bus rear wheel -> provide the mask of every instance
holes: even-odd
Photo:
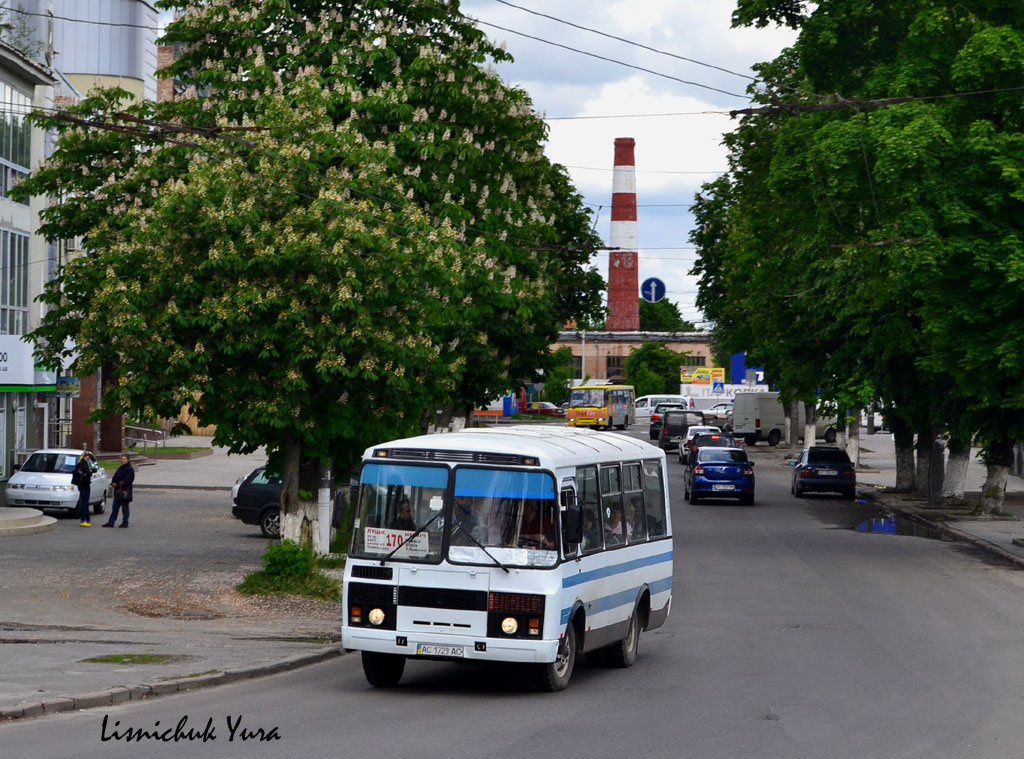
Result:
[[[373,687],[388,688],[396,686],[403,675],[406,659],[402,656],[366,651],[362,651],[362,665],[366,679]]]
[[[640,626],[636,610],[635,608],[630,620],[626,635],[624,639],[606,649],[605,657],[608,664],[614,667],[624,668],[632,666],[636,662],[639,638]]]
[[[554,662],[536,665],[536,686],[538,690],[545,692],[555,692],[564,690],[568,686],[573,670],[576,657],[576,635],[574,626],[570,621],[559,647],[557,657]]]

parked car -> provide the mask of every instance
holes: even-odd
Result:
[[[538,402],[534,404],[528,404],[523,413],[529,415],[534,415],[560,417],[566,417],[566,410],[549,402]]]
[[[662,418],[665,412],[670,409],[683,409],[687,408],[682,402],[664,402],[658,404],[650,414],[649,429],[649,436],[651,440],[655,440],[659,437],[662,424]]]
[[[746,451],[741,448],[704,447],[696,451],[692,465],[687,469],[684,485],[684,495],[692,505],[706,497],[721,498],[737,498],[741,504],[750,505],[754,504],[755,492],[754,462],[749,461]]]
[[[793,468],[791,486],[791,491],[795,497],[802,497],[805,492],[817,491],[822,492],[827,491],[840,492],[846,499],[854,499],[856,492],[856,474],[853,464],[844,450],[834,446],[812,446],[804,451],[799,460],[792,463]]]
[[[662,425],[658,440],[659,447],[665,450],[676,450],[690,427],[704,424],[704,418],[702,412],[682,409],[667,409],[662,416]]]
[[[706,422],[720,427],[723,431],[730,432],[732,427],[732,422],[734,401],[717,403],[704,411]]]
[[[699,433],[689,441],[689,448],[680,446],[678,456],[680,464],[689,464],[692,460],[696,451],[703,447],[726,447],[730,448],[741,447],[742,443],[731,436],[723,433]]]
[[[32,453],[22,465],[18,466],[6,485],[6,503],[12,507],[28,507],[40,509],[57,508],[73,512],[77,509],[79,497],[78,487],[71,484],[72,474],[82,451],[73,449],[41,449]],[[108,492],[108,482],[106,472],[94,461],[90,461],[92,476],[90,491],[90,503],[94,514],[104,513]]]
[[[239,478],[232,489],[232,499],[233,503],[232,514],[246,524],[259,526],[263,535],[268,538],[276,538],[280,536],[280,527],[281,480],[279,475],[268,473],[265,467],[258,467],[249,474]]]

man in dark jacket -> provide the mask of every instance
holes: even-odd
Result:
[[[129,525],[130,503],[133,496],[132,490],[135,474],[128,455],[122,453],[121,464],[112,478],[112,485],[114,493],[114,500],[111,515],[108,521],[104,523],[102,527],[113,527],[117,520],[119,510],[123,508],[123,520],[119,526],[126,529]]]

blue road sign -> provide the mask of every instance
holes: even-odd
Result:
[[[657,278],[652,277],[645,280],[641,286],[641,295],[643,299],[651,303],[657,303],[665,297],[666,289],[664,282]]]
[[[712,387],[712,393],[717,395],[720,394],[724,394],[725,391],[724,382],[715,380]]]

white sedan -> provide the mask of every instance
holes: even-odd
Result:
[[[78,487],[71,484],[71,475],[82,452],[74,449],[43,449],[33,452],[21,467],[10,478],[6,487],[6,502],[9,507],[60,508],[73,512],[77,507],[79,495]],[[90,498],[93,513],[100,514],[104,512],[108,491],[107,475],[103,469],[90,460],[92,471]]]

